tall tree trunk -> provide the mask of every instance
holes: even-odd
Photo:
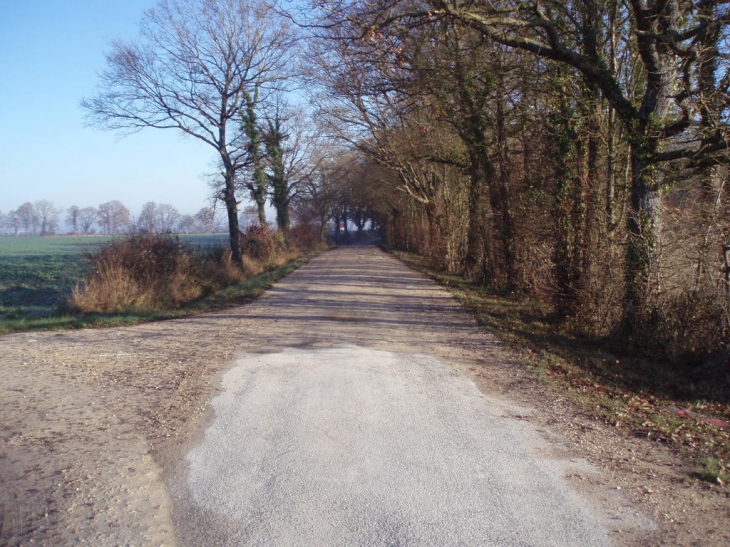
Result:
[[[483,163],[484,159],[478,151],[471,151],[470,177],[468,196],[468,210],[469,224],[467,234],[467,246],[464,267],[465,275],[472,280],[487,283],[493,279],[492,270],[492,264],[487,264],[485,248],[489,243],[484,239],[487,214],[484,201],[484,193],[486,189],[483,178],[484,168]]]
[[[624,318],[627,327],[634,331],[638,314],[645,309],[650,297],[657,288],[651,281],[658,275],[656,262],[661,218],[660,210],[661,204],[661,192],[654,176],[654,167],[646,160],[657,146],[650,141],[641,143],[632,142],[631,153],[632,176],[630,198],[630,213],[628,217],[628,238],[626,256],[626,306]]]
[[[694,288],[698,289],[712,282],[712,267],[713,253],[716,259],[721,262],[722,247],[713,250],[713,243],[718,243],[711,237],[718,221],[724,185],[717,165],[710,165],[702,168],[700,172],[702,179],[701,196],[702,196],[700,216],[700,233],[697,245]]]
[[[268,122],[268,130],[264,136],[264,140],[269,159],[271,172],[270,181],[272,189],[272,201],[276,212],[277,228],[281,233],[286,234],[290,228],[289,207],[289,186],[284,159],[283,143],[286,137],[282,131],[281,120],[278,115]]]
[[[496,182],[498,186],[497,191],[492,193],[495,197],[492,204],[494,210],[500,211],[501,221],[498,227],[502,245],[506,279],[505,289],[512,293],[517,287],[516,254],[515,224],[512,209],[512,202],[510,192],[510,161],[508,147],[506,125],[506,114],[503,100],[497,100],[497,156],[499,163],[499,175]],[[506,89],[503,76],[500,75],[501,88]]]
[[[557,287],[556,304],[558,312],[564,317],[573,315],[577,306],[576,283],[579,276],[575,259],[578,227],[575,216],[578,180],[576,172],[578,151],[577,146],[578,136],[576,128],[576,120],[562,100],[562,104],[556,119],[553,123],[557,147],[556,151],[555,184],[553,192],[553,217],[555,229],[555,245],[552,258],[555,269],[555,279]]]
[[[258,88],[251,94],[245,94],[245,108],[242,112],[242,128],[249,141],[248,148],[249,159],[253,167],[253,180],[246,181],[245,185],[249,192],[252,200],[257,205],[258,221],[261,226],[266,226],[266,215],[265,208],[267,185],[263,154],[261,149],[262,143],[262,133],[258,123],[258,116],[256,110],[258,103]]]
[[[265,206],[266,204],[266,190],[265,173],[261,167],[260,173],[257,173],[255,184],[255,191],[252,193],[257,207],[257,211],[258,221],[261,226],[266,226],[267,223]]]
[[[224,176],[225,180],[225,187],[223,193],[223,200],[226,206],[228,218],[229,234],[229,241],[233,260],[237,267],[242,268],[243,266],[239,227],[237,202],[235,194],[235,178],[232,169],[227,169]]]
[[[700,105],[700,127],[703,138],[703,146],[718,138],[720,130],[716,113],[722,111],[722,103],[725,99],[724,94],[718,93],[715,88],[715,81],[718,71],[718,65],[720,58],[719,41],[722,34],[722,26],[716,22],[707,26],[699,33],[697,47],[699,59],[698,74],[698,85],[702,98]],[[718,165],[709,163],[700,167],[701,185],[700,237],[697,247],[697,259],[694,288],[699,289],[703,284],[712,283],[712,268],[710,264],[713,259],[713,248],[712,234],[718,220],[724,186]],[[700,8],[700,15],[711,22],[717,8],[713,3],[705,3]],[[715,258],[721,263],[722,248],[716,250]]]
[[[319,241],[322,244],[326,243],[327,239],[327,225],[328,215],[329,214],[325,213],[320,216]]]

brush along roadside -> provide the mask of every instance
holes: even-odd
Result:
[[[190,246],[175,235],[137,234],[115,240],[87,256],[90,274],[76,286],[65,303],[54,313],[42,317],[2,322],[0,326],[0,334],[12,332],[90,327],[118,326],[187,316],[247,302],[260,295],[276,281],[292,272],[324,249],[302,249],[293,245],[280,244],[272,254],[255,258],[245,254],[242,269],[232,264],[229,251],[223,246]]]
[[[720,485],[727,485],[730,479],[730,379],[725,368],[713,362],[700,367],[689,367],[680,361],[653,361],[641,356],[620,353],[615,350],[616,340],[598,340],[575,336],[565,330],[551,308],[543,302],[500,295],[460,277],[433,270],[424,258],[413,254],[391,251],[406,264],[430,277],[449,290],[468,309],[475,315],[480,324],[493,331],[541,381],[559,390],[585,414],[615,427],[618,434],[645,438],[676,449],[695,469],[694,477]]]

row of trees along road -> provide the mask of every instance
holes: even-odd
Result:
[[[107,60],[107,70],[101,75],[102,89],[95,97],[83,103],[95,122],[111,129],[136,130],[147,127],[176,129],[209,145],[218,156],[223,180],[218,194],[227,208],[231,249],[235,263],[242,263],[239,231],[237,190],[242,186],[248,190],[253,201],[259,205],[260,221],[265,223],[266,182],[262,157],[265,138],[260,134],[259,111],[263,105],[278,101],[294,67],[291,61],[297,38],[290,25],[266,3],[229,0],[181,0],[174,2],[164,1],[145,13],[141,26],[141,38],[136,42],[115,41]],[[251,171],[254,177],[243,177],[243,169]],[[268,140],[276,139],[276,135],[267,135]]]
[[[727,265],[722,257],[729,234],[727,192],[728,52],[728,2],[705,0],[606,0],[498,2],[377,0],[317,0],[302,15],[315,37],[311,42],[312,78],[322,78],[323,91],[315,97],[327,126],[382,169],[377,176],[380,192],[392,192],[381,213],[391,241],[429,255],[437,264],[500,289],[550,298],[577,329],[595,335],[620,330],[638,339],[646,335],[662,341],[657,347],[702,356],[722,349],[728,343]]]
[[[475,2],[458,0],[313,0],[302,9],[286,12],[256,0],[166,0],[145,15],[139,42],[115,42],[99,94],[84,103],[95,121],[113,129],[175,128],[212,146],[221,162],[220,196],[227,206],[232,254],[240,262],[237,207],[241,190],[256,204],[262,223],[267,192],[275,205],[280,228],[287,229],[290,204],[301,221],[334,217],[340,222],[368,216],[383,227],[390,243],[425,254],[438,266],[461,273],[497,289],[549,299],[577,329],[594,335],[620,330],[638,339],[647,332],[695,355],[711,353],[728,342],[727,271],[722,255],[730,234],[727,220],[728,22],[728,3],[714,0],[612,0]],[[286,167],[284,149],[293,139],[284,122],[293,119],[283,98],[294,83],[308,95],[315,125],[301,131],[314,146]]]

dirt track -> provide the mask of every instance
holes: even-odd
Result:
[[[616,544],[723,545],[730,543],[727,527],[728,499],[722,491],[681,482],[684,471],[672,454],[642,440],[621,439],[609,428],[577,416],[558,395],[537,385],[508,354],[439,288],[373,247],[342,249],[325,254],[280,283],[252,305],[186,319],[114,329],[19,334],[0,337],[0,425],[0,508],[2,512],[1,544],[75,545],[173,545],[191,535],[186,517],[185,454],[198,443],[210,399],[219,391],[220,375],[231,367],[235,357],[244,353],[276,353],[288,348],[324,348],[345,343],[402,354],[418,353],[445,359],[504,409],[505,424],[525,424],[542,439],[536,449],[559,462],[574,462],[565,468],[566,480],[614,523],[609,531]],[[651,532],[651,525],[637,514],[646,515],[659,529]],[[580,462],[585,458],[593,464],[592,471]]]

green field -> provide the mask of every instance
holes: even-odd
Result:
[[[73,288],[85,276],[88,267],[85,257],[112,239],[112,236],[57,236],[53,237],[0,237],[0,331],[3,324],[30,321],[54,315]],[[227,234],[194,234],[180,236],[182,240],[193,245],[206,246],[227,243]]]

